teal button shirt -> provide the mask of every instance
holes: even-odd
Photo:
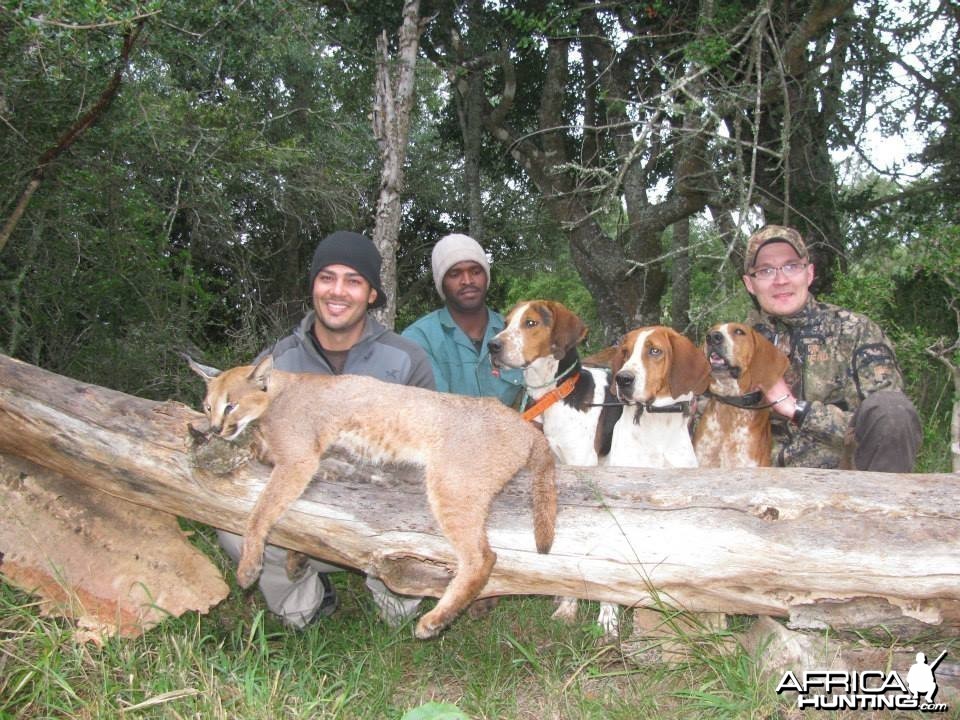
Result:
[[[518,398],[523,386],[522,370],[500,369],[500,377],[494,376],[487,344],[491,339],[505,327],[504,318],[498,313],[488,308],[488,324],[479,350],[453,319],[445,306],[420,318],[405,329],[401,334],[424,348],[432,363],[437,391],[477,397],[495,397],[507,405],[513,405]]]

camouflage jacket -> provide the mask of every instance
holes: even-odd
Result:
[[[842,458],[844,437],[854,415],[864,397],[879,390],[903,390],[903,380],[891,343],[876,324],[864,316],[815,299],[811,296],[804,308],[797,314],[786,318],[771,316],[755,309],[746,321],[770,339],[791,359],[785,378],[796,397],[810,402],[810,411],[800,428],[774,414],[774,444],[771,461],[777,466],[837,468]]]

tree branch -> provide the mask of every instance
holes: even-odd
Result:
[[[43,181],[47,169],[59,156],[73,145],[80,136],[100,119],[115,97],[119,89],[123,75],[129,63],[131,51],[148,16],[144,16],[125,32],[119,64],[110,81],[94,105],[58,139],[55,145],[41,155],[26,187],[20,196],[11,214],[0,231],[0,253],[4,249],[10,237],[24,213],[33,195]]]

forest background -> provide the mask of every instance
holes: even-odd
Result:
[[[430,249],[447,232],[468,232],[482,242],[494,260],[490,304],[502,311],[521,298],[548,297],[570,304],[591,326],[588,349],[597,349],[638,324],[666,323],[699,340],[714,321],[742,319],[750,304],[740,279],[744,238],[764,221],[796,225],[808,240],[816,263],[818,297],[870,314],[891,336],[926,432],[920,471],[951,470],[950,425],[960,366],[960,6],[949,0],[644,0],[640,2],[416,1],[0,0],[0,352],[77,379],[153,399],[179,399],[197,407],[202,387],[179,354],[181,350],[220,368],[246,361],[293,325],[308,306],[307,271],[316,241],[338,228],[367,232],[397,261],[386,279],[397,329],[439,304],[430,273]],[[339,573],[340,611],[306,633],[288,633],[249,596],[236,592],[210,615],[180,618],[136,642],[116,641],[94,651],[72,644],[68,626],[41,618],[29,597],[0,584],[0,717],[112,717],[132,709],[147,717],[394,717],[433,698],[454,701],[475,717],[781,717],[782,704],[742,652],[691,638],[696,660],[677,669],[628,663],[623,648],[596,647],[589,626],[557,627],[549,597],[504,601],[489,622],[465,620],[438,642],[423,644],[376,621],[359,578]],[[196,528],[195,540],[229,572],[207,528]],[[414,81],[407,105],[403,81]]]
[[[428,268],[431,245],[446,232],[468,232],[482,242],[493,259],[492,305],[502,311],[519,298],[550,297],[566,302],[588,319],[594,348],[641,324],[669,323],[698,340],[712,321],[741,319],[749,303],[740,281],[744,235],[765,221],[792,224],[808,238],[817,268],[819,296],[870,314],[890,333],[928,431],[924,470],[946,469],[958,318],[958,11],[955,3],[873,0],[521,3],[406,3],[421,31],[395,230],[390,237],[397,275],[387,279],[398,329],[438,304]],[[307,305],[306,271],[317,240],[337,228],[375,233],[383,145],[372,129],[379,37],[387,38],[387,58],[398,58],[402,3],[5,1],[0,18],[0,169],[4,226],[0,234],[0,351],[60,373],[150,398],[197,398],[178,352],[187,349],[218,366],[246,360],[291,327]],[[882,166],[879,148],[893,145],[900,162]]]

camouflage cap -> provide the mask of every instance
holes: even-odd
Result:
[[[796,251],[799,257],[805,260],[809,257],[807,247],[798,231],[789,227],[777,225],[767,225],[752,235],[747,242],[745,257],[744,271],[748,272],[754,267],[757,255],[762,247],[772,242],[786,242]]]

